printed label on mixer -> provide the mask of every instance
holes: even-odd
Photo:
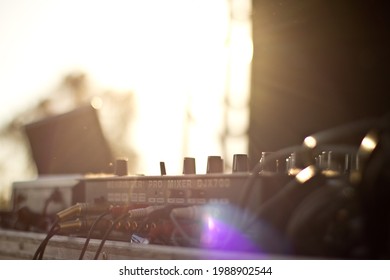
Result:
[[[190,180],[168,180],[167,185],[168,188],[191,188],[192,186],[192,181]]]
[[[222,188],[226,188],[230,187],[231,184],[230,179],[224,178],[226,179],[219,178],[221,179],[217,179],[216,178],[212,179],[197,179],[197,187],[200,188],[213,188],[217,187]]]
[[[110,189],[119,189],[138,188],[144,188],[144,181],[133,181],[130,180],[126,181],[108,181],[107,184],[107,188]]]

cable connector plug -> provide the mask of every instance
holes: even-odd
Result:
[[[129,218],[134,219],[144,218],[156,211],[165,209],[166,206],[160,205],[153,205],[155,206],[150,206],[143,208],[129,210],[128,213],[127,212]]]
[[[76,204],[68,208],[57,213],[56,215],[59,221],[62,221],[77,217],[79,217],[87,215],[93,215],[100,214],[111,209],[113,205],[106,203],[76,203]]]

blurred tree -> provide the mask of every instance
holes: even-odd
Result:
[[[31,155],[29,144],[23,129],[25,124],[58,114],[64,113],[86,104],[90,104],[97,109],[98,114],[103,131],[115,157],[125,157],[129,158],[129,171],[133,173],[137,165],[137,156],[132,146],[131,135],[132,124],[135,106],[133,92],[121,92],[103,89],[92,90],[92,85],[88,78],[87,74],[80,72],[73,72],[64,76],[56,89],[43,100],[32,106],[27,110],[17,115],[11,122],[0,129],[0,144],[2,148],[0,151],[0,208],[7,208],[11,206],[11,200],[12,183],[15,181],[34,179],[37,175],[36,167]]]

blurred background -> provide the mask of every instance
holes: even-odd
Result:
[[[69,111],[83,103],[90,103],[98,111],[103,130],[115,156],[129,158],[129,172],[135,174],[159,175],[159,161],[165,161],[168,174],[181,174],[183,156],[196,157],[197,173],[205,174],[207,155],[219,155],[223,157],[226,171],[230,172],[233,154],[248,153],[252,167],[259,159],[262,153],[301,143],[306,135],[359,119],[381,116],[389,111],[388,92],[390,77],[389,5],[385,1],[343,0],[299,0],[295,1],[255,0],[140,0],[82,1],[39,0],[33,2],[25,0],[0,0],[0,87],[2,108],[0,115],[0,197],[4,206],[9,200],[12,181],[32,179],[37,175],[22,128],[24,124],[52,115]]]
[[[129,161],[129,172],[133,174],[160,175],[159,162],[164,160],[168,174],[181,174],[183,156],[196,157],[198,173],[206,173],[207,155],[221,155],[225,160],[226,168],[230,167],[233,153],[246,153],[248,145],[247,136],[249,117],[249,100],[250,66],[252,55],[251,0],[214,0],[210,1],[174,0],[163,1],[151,0],[78,1],[44,0],[35,1],[19,0],[14,1],[0,0],[0,87],[2,108],[0,112],[0,188],[1,206],[7,205],[10,198],[12,182],[37,178],[37,172],[23,128],[25,124],[50,116],[67,112],[87,102],[97,109],[102,128],[115,157],[127,157]]]

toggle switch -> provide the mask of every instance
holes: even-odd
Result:
[[[166,170],[165,163],[164,162],[160,162],[160,173],[162,176],[166,175]]]

